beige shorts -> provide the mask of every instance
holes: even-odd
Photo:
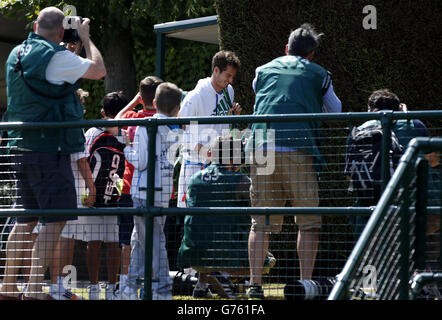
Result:
[[[294,151],[290,152],[275,152],[275,167],[273,173],[268,175],[262,174],[257,174],[258,165],[251,165],[251,185],[250,194],[252,207],[285,207],[286,202],[290,201],[292,207],[319,207],[319,201],[317,175],[313,166],[313,156],[301,151]],[[283,221],[284,216],[274,215],[268,216],[268,222],[265,216],[252,216],[252,230],[263,230],[267,232],[281,232]],[[321,216],[317,215],[299,215],[295,217],[295,222],[300,230],[316,229],[321,227]]]

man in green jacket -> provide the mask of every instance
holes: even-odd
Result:
[[[97,80],[105,76],[106,71],[101,54],[89,38],[89,19],[72,18],[76,23],[78,35],[86,52],[86,58],[82,58],[60,45],[64,36],[65,30],[63,24],[65,17],[62,11],[54,7],[48,7],[41,11],[34,26],[34,30],[23,43],[12,50],[6,62],[6,76],[8,105],[3,121],[16,122],[53,122],[76,121],[83,119],[83,108],[76,93],[79,86],[77,81],[81,78]],[[82,128],[55,128],[26,130],[14,129],[8,131],[8,146],[16,161],[18,204],[26,209],[73,209],[77,208],[75,184],[71,166],[70,154],[84,150],[84,138]],[[43,293],[41,284],[46,270],[51,261],[54,249],[67,220],[74,220],[78,217],[64,216],[40,217],[20,216],[10,234],[7,245],[7,261],[0,299],[50,299]],[[30,239],[30,234],[39,219],[44,223],[32,250],[32,262],[29,281],[26,292],[23,296],[16,286],[16,275],[20,267],[24,249]]]
[[[319,122],[277,122],[269,123],[253,123],[251,127],[252,135],[248,142],[246,150],[249,155],[251,150],[255,157],[251,166],[251,203],[253,207],[284,207],[288,200],[294,207],[317,207],[319,203],[317,176],[324,162],[317,144]],[[286,48],[286,55],[275,59],[268,63],[257,68],[253,86],[256,93],[254,115],[260,115],[308,113],[341,112],[342,106],[340,101],[334,93],[330,73],[322,67],[312,62],[320,37],[309,24],[305,24],[291,33]],[[269,245],[269,232],[281,232],[283,216],[271,215],[267,225],[265,216],[252,216],[252,224],[249,240],[250,283],[249,298],[264,299],[262,288],[262,272],[265,255]],[[310,280],[313,272],[319,240],[319,231],[321,224],[321,216],[295,216],[295,221],[299,229],[297,247],[300,264],[300,275],[302,280]],[[264,165],[258,155],[265,151],[268,155],[274,152],[274,160]]]
[[[178,265],[182,268],[191,267],[198,271],[198,281],[193,292],[193,298],[211,298],[211,293],[207,285],[210,279],[209,273],[217,271],[226,271],[230,273],[241,274],[248,270],[247,245],[247,239],[250,222],[250,218],[245,215],[234,215],[230,216],[218,215],[186,215],[184,222],[184,231],[181,245],[178,254]],[[242,141],[234,140],[232,134],[221,137],[217,137],[211,145],[211,164],[206,168],[196,173],[190,178],[186,193],[186,203],[188,207],[249,207],[249,197],[250,179],[239,170],[243,162],[241,157]],[[232,292],[226,291],[227,295],[231,297]]]

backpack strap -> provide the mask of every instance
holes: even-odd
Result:
[[[222,91],[225,98],[227,102],[229,108],[230,110],[233,106],[233,104],[230,98],[227,88],[224,88]],[[232,123],[231,126],[230,130],[236,129],[238,127],[237,123]]]
[[[96,143],[103,134],[105,133],[103,129],[99,128],[95,128],[99,130],[97,134],[92,137],[91,136],[92,142],[90,143],[90,147],[88,151],[91,156],[91,152],[94,148],[96,144]]]

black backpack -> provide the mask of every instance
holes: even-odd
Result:
[[[361,129],[354,127],[351,132],[347,145],[346,157],[346,161],[344,173],[351,178],[350,184],[348,190],[351,195],[357,198],[360,206],[367,206],[376,205],[381,195],[382,179],[381,175],[382,167],[382,147],[383,133],[382,128],[379,122],[374,122],[374,125],[365,127]],[[403,148],[400,144],[394,132],[391,130],[390,165],[390,172],[392,175],[398,164],[400,157],[403,153]]]
[[[88,162],[94,179],[96,190],[96,201],[94,205],[96,207],[118,207],[117,202],[120,197],[111,177],[116,173],[122,180],[124,175],[125,163],[124,149],[125,145],[119,142],[115,136],[107,132],[102,132],[95,137],[90,147]]]

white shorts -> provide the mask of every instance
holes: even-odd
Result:
[[[78,217],[78,219],[76,220],[68,220],[59,237],[71,239],[72,238],[78,240],[83,240],[84,232],[84,222],[82,222],[82,217]],[[32,232],[34,234],[38,234],[40,231],[43,225],[41,222],[38,222],[34,228]]]
[[[119,231],[118,220],[117,216],[86,216],[82,218],[84,234],[83,232],[83,241],[87,242],[94,241],[101,241],[109,243],[112,242],[119,242]]]
[[[84,225],[81,220],[82,217],[78,217],[78,219],[77,220],[73,220],[67,221],[65,226],[62,231],[60,235],[60,237],[70,239],[83,240],[84,234]]]
[[[40,231],[43,225],[41,224],[43,223],[39,221],[35,226],[32,232],[32,234],[39,234]]]

